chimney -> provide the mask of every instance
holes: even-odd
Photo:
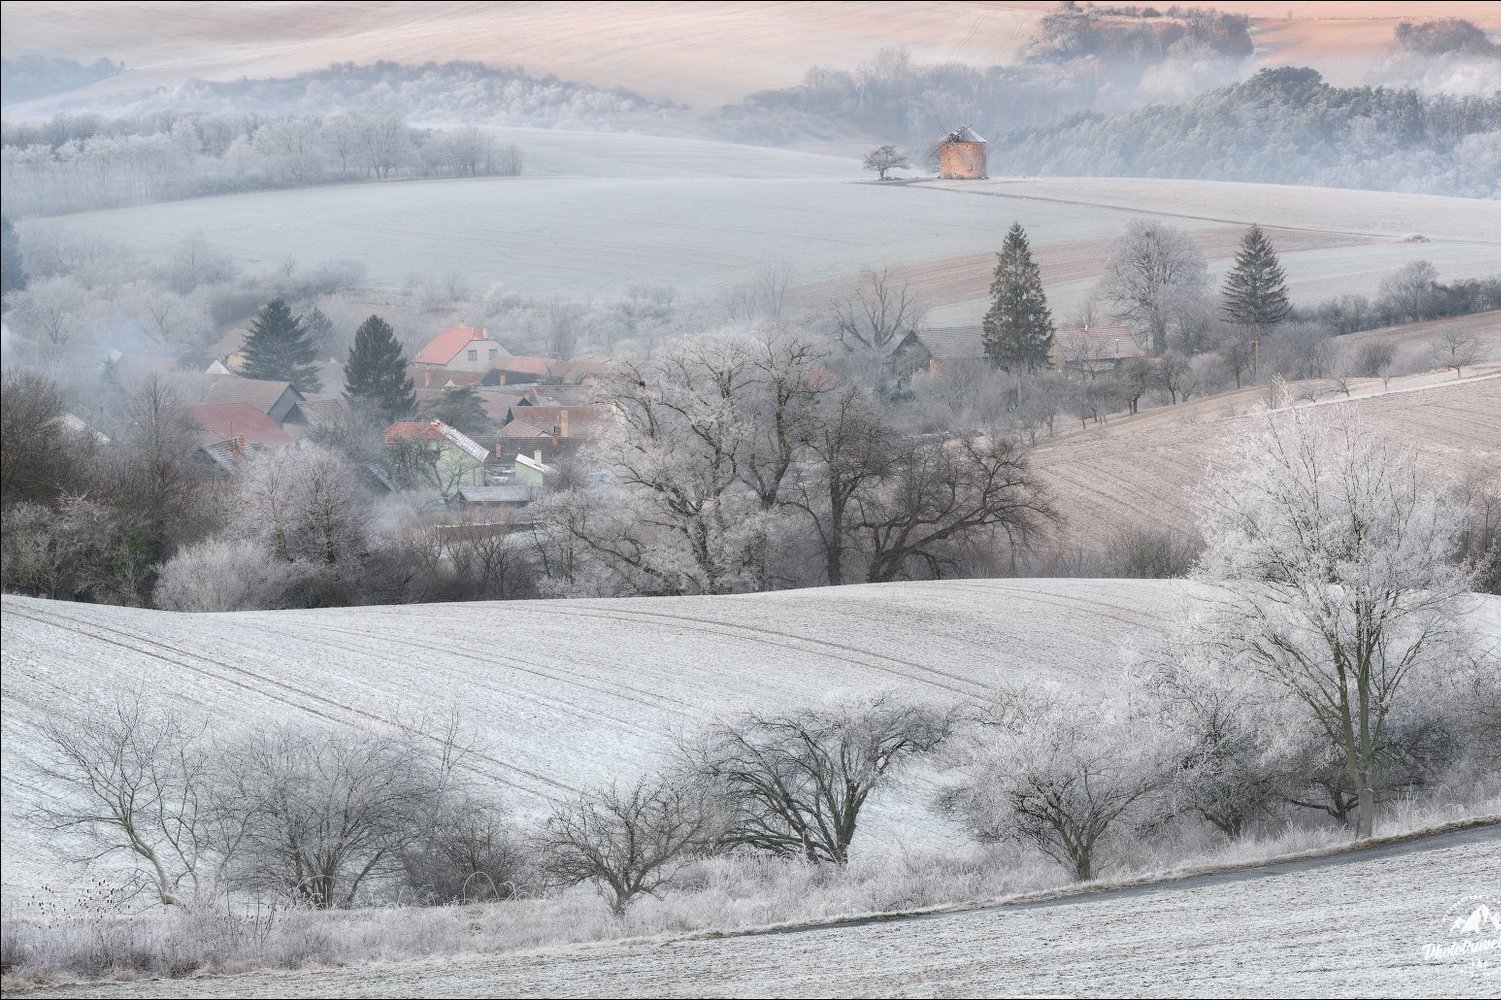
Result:
[[[541,449],[534,449],[534,461],[540,466],[542,463],[542,453]]]
[[[569,437],[569,417],[567,408],[565,407],[561,410],[560,419],[560,433],[561,437],[565,438]]]
[[[560,428],[558,424],[554,424],[552,428],[551,441],[551,445],[555,454],[559,448]]]

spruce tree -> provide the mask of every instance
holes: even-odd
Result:
[[[1259,334],[1264,333],[1286,318],[1290,310],[1285,273],[1274,249],[1258,225],[1253,224],[1243,238],[1233,266],[1226,278],[1223,290],[1224,311],[1229,319],[1238,324],[1251,328]]]
[[[412,380],[407,375],[407,361],[390,325],[378,316],[372,315],[359,326],[346,363],[344,397],[350,404],[366,406],[393,422],[415,411],[416,403]]]
[[[246,363],[242,373],[245,378],[288,381],[301,393],[321,391],[321,382],[315,366],[316,348],[300,317],[293,315],[284,299],[275,298],[260,310],[250,325],[250,331],[244,345]]]
[[[1053,343],[1054,327],[1037,266],[1032,258],[1027,237],[1019,223],[1015,223],[1008,232],[998,258],[991,287],[992,303],[983,320],[983,345],[992,365],[1010,373],[1033,372],[1046,367]]]

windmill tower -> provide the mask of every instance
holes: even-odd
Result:
[[[975,132],[972,125],[963,125],[949,132],[937,147],[941,179],[987,179],[986,140]]]

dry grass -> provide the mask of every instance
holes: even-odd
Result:
[[[1324,824],[1308,824],[1228,845],[1210,837],[1130,852],[1093,886],[1065,888],[1060,870],[1031,853],[1015,847],[946,851],[886,851],[856,856],[846,870],[757,857],[719,858],[696,863],[680,875],[680,888],[660,898],[644,898],[621,919],[612,918],[603,902],[584,888],[551,897],[482,905],[319,912],[258,904],[223,904],[194,912],[117,914],[99,899],[60,905],[43,915],[7,915],[2,924],[6,992],[37,986],[360,965],[445,956],[504,953],[571,944],[694,935],[711,937],[811,925],[841,926],[895,913],[952,911],[978,905],[1046,899],[1238,869],[1289,856],[1318,857],[1343,851],[1349,832]],[[1501,813],[1501,799],[1493,797],[1474,806],[1400,803],[1390,809],[1382,830],[1384,841],[1422,831],[1461,826],[1470,818]]]

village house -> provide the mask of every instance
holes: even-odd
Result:
[[[436,488],[446,500],[462,487],[481,487],[487,484],[486,465],[489,458],[488,450],[468,436],[438,419],[428,421],[403,421],[394,423],[384,431],[384,442],[388,448],[406,447],[412,463],[411,471],[425,480],[425,484]]]
[[[220,377],[213,381],[204,395],[202,402],[211,405],[242,403],[248,404],[267,417],[279,428],[291,433],[290,426],[302,427],[308,422],[300,407],[306,398],[288,381],[248,379],[237,376]]]
[[[237,477],[245,460],[256,453],[284,448],[295,444],[295,440],[258,408],[246,402],[236,402],[192,405],[184,408],[185,415],[194,423],[198,433],[197,446],[191,460],[204,481],[223,481]]]
[[[412,361],[412,366],[417,369],[480,373],[498,366],[510,357],[509,353],[483,329],[465,326],[454,326],[440,333],[419,350]]]

